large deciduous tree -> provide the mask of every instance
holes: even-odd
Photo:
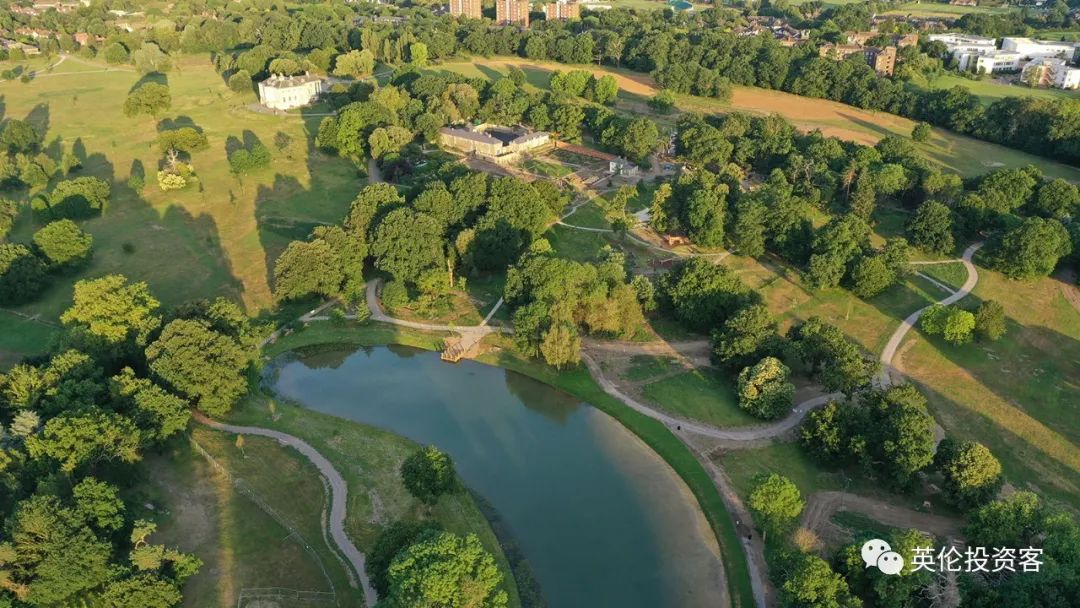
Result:
[[[73,221],[65,219],[49,223],[34,234],[32,238],[35,248],[44,259],[48,261],[50,268],[56,270],[64,270],[79,266],[87,262],[90,258],[93,241],[93,237],[79,228]]]
[[[434,505],[442,495],[457,492],[460,486],[453,463],[449,456],[434,446],[430,445],[413,452],[401,465],[401,477],[406,488],[412,495],[425,504]]]
[[[212,416],[225,415],[247,391],[248,384],[245,373],[252,356],[237,339],[214,330],[207,321],[200,319],[177,319],[166,325],[159,338],[147,347],[146,354],[151,371],[166,384],[192,401],[201,411]]]
[[[791,370],[775,357],[766,357],[753,366],[744,368],[738,378],[738,389],[739,405],[742,409],[759,418],[770,420],[782,416],[791,406],[795,387],[789,380]]]
[[[161,322],[157,312],[160,304],[151,294],[147,285],[143,282],[131,283],[121,275],[107,275],[97,279],[79,281],[74,288],[73,305],[61,315],[61,321],[72,333],[77,342],[91,351],[116,357],[130,356],[145,347],[152,333],[159,328]]]
[[[943,488],[948,499],[961,508],[968,508],[982,504],[993,498],[1003,483],[1001,465],[986,446],[980,443],[969,441],[959,441],[947,436],[938,446],[935,462],[944,479]]]
[[[995,267],[1010,278],[1028,280],[1048,276],[1054,269],[1060,259],[1068,255],[1072,249],[1069,233],[1061,223],[1054,219],[1038,218],[1026,218],[1019,226],[1003,234],[990,248],[990,257]]]
[[[802,511],[805,505],[799,490],[791,480],[776,473],[768,475],[759,475],[755,480],[755,485],[749,496],[748,503],[760,527],[767,532],[781,532],[789,528],[795,521]]]
[[[394,557],[388,571],[389,591],[386,600],[388,605],[396,607],[433,606],[468,606],[472,608],[504,608],[508,601],[507,593],[501,589],[502,577],[492,556],[485,550],[476,536],[471,534],[464,538],[448,532],[432,532]]]
[[[0,243],[0,303],[11,304],[26,302],[37,296],[46,285],[46,268],[43,262],[27,247],[20,244]]]
[[[123,106],[124,115],[132,117],[142,114],[156,116],[171,107],[171,95],[168,85],[150,82],[140,86],[131,92],[126,99]]]

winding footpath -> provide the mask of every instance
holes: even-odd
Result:
[[[810,411],[842,396],[838,393],[823,395],[799,403],[788,416],[772,424],[726,429],[673,416],[641,402],[624,393],[603,371],[600,365],[583,349],[582,360],[603,391],[634,410],[661,422],[677,433],[698,458],[716,485],[728,511],[740,532],[740,541],[748,562],[755,605],[762,608],[772,603],[772,591],[767,581],[768,568],[761,539],[749,532],[744,538],[741,531],[750,530],[751,515],[722,468],[689,442],[689,435],[735,443],[749,443],[783,436],[795,429]],[[296,449],[313,463],[329,483],[331,489],[330,530],[334,542],[349,561],[362,583],[366,605],[375,606],[376,595],[367,578],[364,566],[365,558],[348,537],[344,529],[347,499],[347,483],[328,460],[302,439],[275,430],[218,423],[196,412],[195,419],[200,423],[225,432],[269,437]],[[479,325],[462,327],[410,321],[394,318],[384,312],[378,298],[378,279],[367,283],[366,298],[371,320],[418,330],[459,333],[463,342],[475,343],[492,333],[513,333],[511,328],[489,326],[488,322],[503,303],[501,297]],[[887,387],[894,382],[892,362],[902,341],[929,306],[911,313],[893,333],[881,355],[882,373],[874,380],[878,386]],[[847,493],[818,493],[814,513],[831,515],[836,503],[848,501],[857,511],[875,510],[881,505],[875,501]],[[960,260],[948,260],[928,263],[963,262],[968,274],[963,286],[935,304],[950,305],[969,295],[978,282],[978,272],[970,260],[983,243],[976,243],[965,250]],[[660,346],[653,344],[617,344],[592,342],[587,347],[600,350],[659,352]],[[930,516],[917,523],[941,532],[954,533],[952,520]],[[333,303],[329,302],[301,317],[304,322],[329,319],[320,314]],[[683,345],[690,350],[701,350],[701,344],[697,342]],[[910,514],[897,514],[906,521]]]
[[[899,374],[892,365],[897,350],[909,331],[913,328],[923,313],[933,305],[929,305],[915,311],[905,318],[891,336],[880,356],[881,368],[876,384],[881,387],[887,387],[893,384]],[[972,261],[973,256],[984,244],[980,242],[969,246],[964,252],[959,260],[965,267],[967,271],[967,278],[961,288],[934,304],[945,306],[951,305],[965,297],[974,289],[978,281],[978,272]],[[934,262],[939,263],[956,262],[956,260]]]
[[[365,604],[368,608],[372,608],[377,603],[377,595],[370,583],[365,568],[365,556],[353,543],[344,530],[347,510],[347,483],[331,462],[305,441],[294,436],[278,431],[257,427],[241,426],[222,423],[210,419],[198,412],[193,412],[193,416],[197,422],[214,429],[233,434],[261,436],[277,440],[280,444],[292,447],[308,459],[328,482],[331,492],[331,501],[328,525],[332,539],[351,565],[363,588]]]

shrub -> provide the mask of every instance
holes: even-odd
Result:
[[[187,184],[186,178],[178,174],[168,172],[163,170],[157,172],[157,179],[159,187],[162,191],[179,190],[185,188]]]

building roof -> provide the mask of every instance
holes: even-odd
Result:
[[[492,136],[485,133],[479,132],[464,128],[443,127],[439,130],[441,134],[450,135],[480,143],[500,146],[504,145],[502,141]]]
[[[304,75],[288,76],[274,74],[265,80],[260,82],[260,85],[275,88],[286,88],[295,87],[322,80],[320,76],[305,73]]]
[[[1042,46],[1062,46],[1075,47],[1079,45],[1075,42],[1041,40],[1025,37],[1003,37],[1003,42],[1008,41],[1019,44],[1024,44]]]

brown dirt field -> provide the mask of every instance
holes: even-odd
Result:
[[[940,538],[960,538],[960,520],[948,517],[915,511],[911,509],[887,502],[848,493],[835,491],[820,491],[811,495],[808,500],[801,519],[801,526],[814,532],[821,538],[829,538],[836,532],[829,527],[836,527],[830,520],[833,514],[842,510],[860,513],[890,527],[905,529],[917,529]]]
[[[875,130],[882,129],[910,132],[915,122],[894,115],[867,111],[832,101],[802,97],[777,91],[736,86],[728,108],[762,114],[778,113],[802,129],[819,128],[827,135],[871,145],[877,142],[882,135],[836,126],[823,125],[819,123],[856,121],[870,124]],[[618,81],[620,90],[633,94],[650,97],[660,90],[651,76],[615,72],[602,67],[582,65],[572,68],[585,70],[597,75],[613,75]],[[490,59],[475,62],[479,64],[496,67],[515,67],[549,71],[568,68],[554,63],[507,59]]]

